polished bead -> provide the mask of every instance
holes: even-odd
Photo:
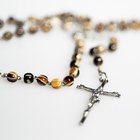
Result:
[[[48,84],[48,77],[44,75],[41,75],[36,78],[38,84],[40,85],[44,85]]]
[[[52,29],[52,25],[49,23],[43,23],[41,26],[42,31],[47,32],[48,32]]]
[[[112,43],[110,43],[108,47],[109,51],[113,51],[112,52],[117,50],[117,45]]]
[[[122,22],[118,23],[118,26],[120,30],[126,30],[128,28],[128,24],[124,21],[120,21]]]
[[[4,21],[0,19],[0,27],[1,29],[4,25]]]
[[[28,73],[24,74],[24,82],[28,84],[33,83],[34,79],[34,75],[31,73]]]
[[[140,22],[136,21],[132,21],[129,25],[130,28],[136,30],[140,29]]]
[[[115,37],[111,37],[110,39],[110,43],[115,44],[119,43],[118,42],[117,38]]]
[[[80,32],[76,32],[72,35],[74,40],[76,41],[80,41],[85,39],[86,36],[85,33],[78,31]]]
[[[75,59],[71,61],[70,66],[71,67],[80,67],[76,64],[76,60]],[[73,55],[73,57],[74,57],[74,56]]]
[[[114,22],[109,22],[106,26],[106,30],[111,31],[116,31],[117,29],[117,24]]]
[[[93,61],[96,66],[98,66],[102,65],[103,61],[103,59],[99,56],[95,56],[95,59],[94,57]]]
[[[62,85],[62,81],[58,79],[53,79],[51,82],[51,86],[56,89],[60,88]]]
[[[84,38],[82,38],[77,40],[76,41],[76,45],[78,48],[82,48],[83,49],[85,45],[85,43]]]
[[[17,28],[16,31],[16,36],[18,37],[22,37],[20,36],[24,35],[24,33],[25,33],[23,28]]]
[[[72,58],[75,60],[81,60],[82,56],[82,54],[78,53],[80,54],[75,53],[77,54],[74,54]]]
[[[14,72],[9,72],[7,75],[7,80],[10,82],[16,82],[18,79],[18,75]]]
[[[5,32],[2,37],[4,40],[10,40],[13,36],[14,35],[10,32]]]
[[[86,17],[81,23],[82,26],[84,30],[90,30],[92,26],[92,24],[90,23],[92,23],[90,18]]]
[[[79,68],[75,67],[71,67],[70,72],[69,70],[69,75],[75,78],[79,76],[80,70],[79,72]]]
[[[69,86],[73,85],[74,81],[74,78],[71,76],[66,76],[63,80],[64,85]]]
[[[34,25],[34,26],[29,27],[29,33],[33,34],[37,32],[38,30],[38,26]]]
[[[96,32],[100,32],[104,30],[105,29],[105,25],[102,23],[100,23],[95,26],[95,30]]]
[[[110,39],[110,43],[108,47],[109,51],[116,51],[117,50],[117,46],[118,42],[117,38],[113,37]]]
[[[62,24],[62,28],[65,30],[70,30],[73,24],[73,22],[67,21]]]
[[[106,50],[104,46],[100,45],[99,45],[95,47],[90,49],[89,53],[91,56],[102,53]]]

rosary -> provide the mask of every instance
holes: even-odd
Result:
[[[74,84],[74,80],[79,76],[80,72],[79,67],[80,69],[80,63],[82,59],[84,52],[85,42],[87,41],[89,32],[95,32],[100,33],[105,32],[125,31],[130,30],[140,30],[140,22],[135,20],[127,21],[112,21],[105,23],[96,23],[91,20],[91,18],[84,16],[75,15],[71,13],[59,13],[61,14],[46,16],[42,18],[30,17],[25,20],[20,20],[14,17],[10,17],[5,20],[0,19],[0,31],[7,26],[12,26],[16,28],[14,32],[10,31],[6,31],[0,34],[0,41],[8,41],[15,37],[19,38],[24,36],[25,34],[29,34],[33,35],[39,31],[46,33],[50,32],[56,26],[54,25],[59,25],[64,31],[72,33],[72,37],[75,43],[75,49],[70,63],[70,67],[69,74],[62,79],[55,78],[51,80],[45,75],[41,74],[37,76],[30,73],[26,73],[22,76],[18,75],[17,73],[13,71],[6,73],[0,73],[0,78],[6,78],[10,82],[14,82],[22,80],[27,84],[30,84],[36,81],[40,86],[44,86],[48,85],[55,89],[58,89],[64,86],[71,86]],[[95,88],[85,87],[87,86],[79,84],[76,88],[90,92],[91,94],[87,107],[83,113],[80,123],[82,125],[85,121],[88,115],[94,104],[100,101],[99,97],[103,95],[115,97],[120,97],[120,94],[117,92],[104,91],[104,87],[108,82],[108,78],[105,72],[101,70],[101,65],[103,64],[103,60],[100,55],[103,53],[112,53],[116,51],[118,46],[118,41],[116,37],[112,37],[109,39],[109,43],[107,47],[100,45],[95,46],[89,50],[89,55],[93,58],[93,62],[97,69],[100,83],[99,87]]]

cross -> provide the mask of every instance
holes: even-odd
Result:
[[[85,121],[90,111],[94,104],[99,102],[100,100],[99,96],[102,95],[117,97],[120,97],[120,94],[117,92],[112,92],[104,91],[103,89],[106,84],[107,82],[108,84],[108,81],[107,76],[105,72],[99,71],[99,77],[100,75],[99,79],[101,83],[101,84],[97,89],[93,89],[85,86],[83,85],[78,85],[77,87],[78,89],[82,89],[92,93],[92,95],[90,99],[89,100],[88,106],[86,110],[84,111],[82,119],[80,121],[80,125],[82,125]]]

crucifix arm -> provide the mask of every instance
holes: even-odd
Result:
[[[78,85],[77,87],[78,89],[82,89],[87,91],[90,92],[94,92],[94,89],[87,87],[84,85]]]

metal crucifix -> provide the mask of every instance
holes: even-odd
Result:
[[[100,100],[99,96],[102,95],[117,97],[120,97],[120,94],[117,92],[108,92],[103,90],[104,87],[108,81],[106,73],[99,70],[99,80],[101,83],[101,84],[97,89],[93,89],[85,86],[83,85],[78,85],[77,87],[78,89],[82,89],[92,93],[92,95],[90,99],[89,100],[88,106],[86,110],[84,111],[82,119],[80,121],[81,126],[85,121],[90,111],[94,104],[100,101]]]

